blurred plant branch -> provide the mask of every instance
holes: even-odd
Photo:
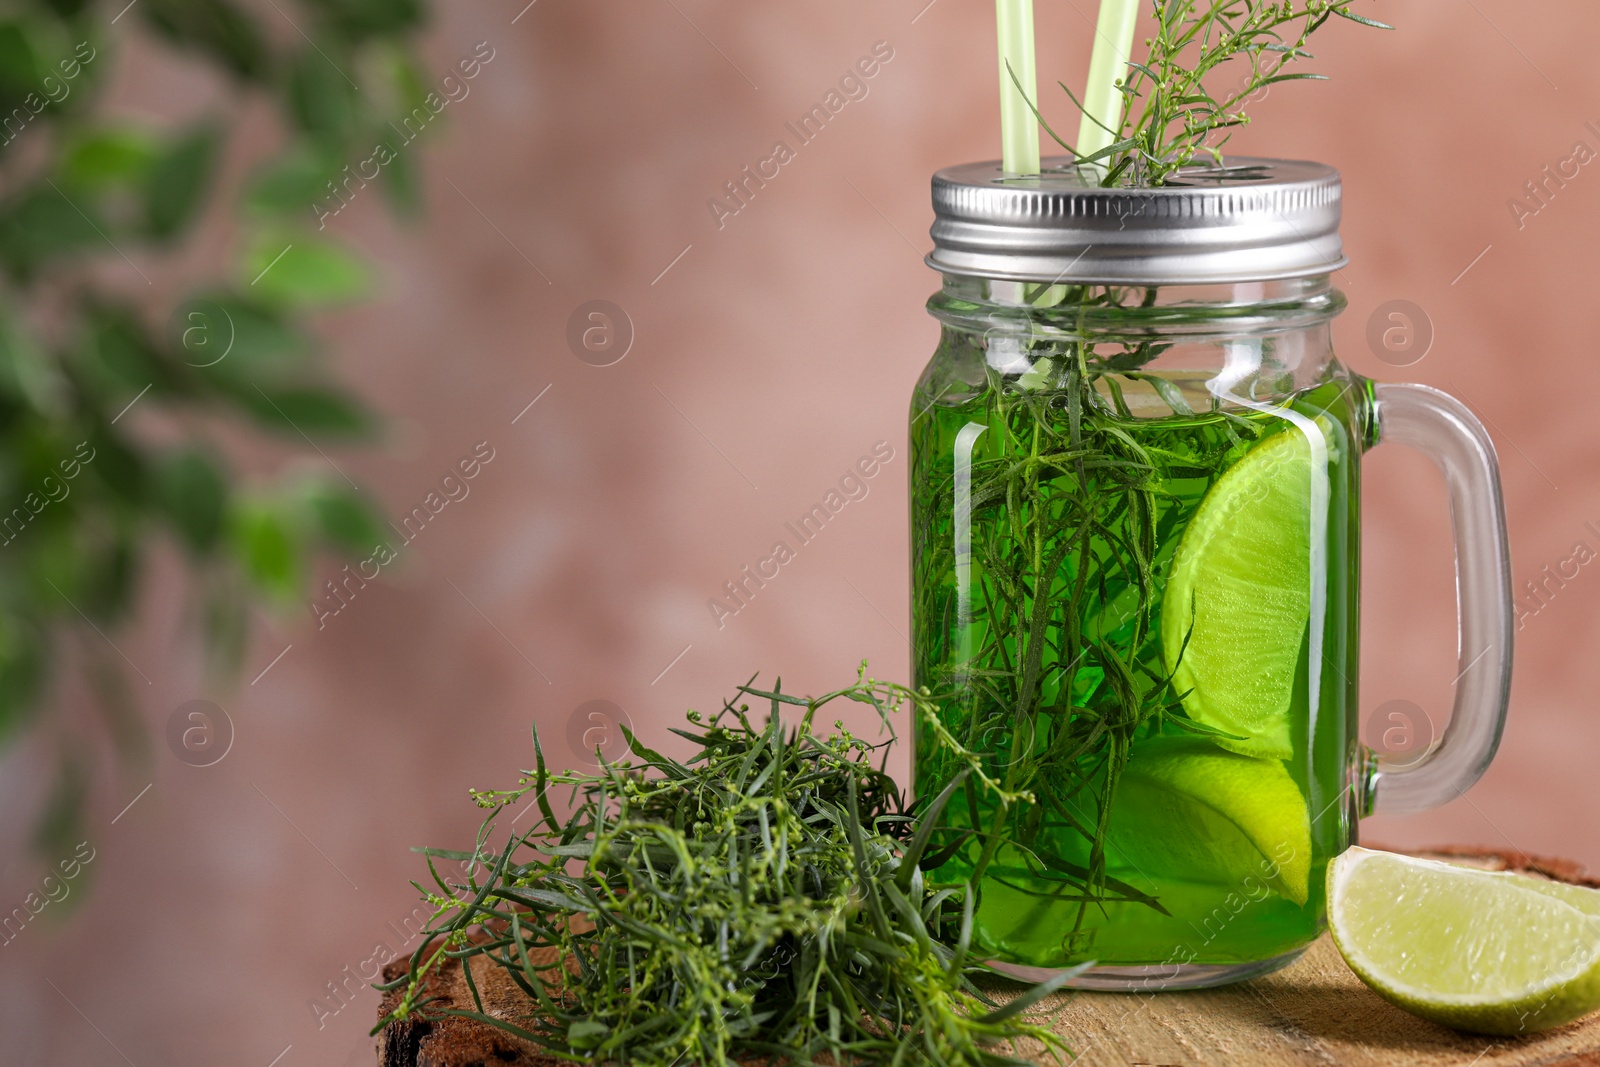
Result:
[[[331,379],[307,321],[318,309],[360,298],[369,288],[370,268],[319,229],[315,204],[336,191],[351,160],[366,156],[427,95],[412,46],[426,14],[421,0],[276,0],[247,6],[223,0],[113,0],[20,0],[0,15],[0,477],[0,746],[11,746],[28,730],[51,730],[62,767],[38,825],[37,842],[52,851],[79,837],[91,776],[84,728],[69,721],[69,673],[86,683],[123,759],[139,758],[148,745],[133,695],[157,668],[129,662],[112,642],[139,602],[140,576],[158,543],[174,544],[190,577],[214,683],[237,676],[254,606],[289,603],[306,594],[314,561],[322,551],[363,555],[382,537],[382,517],[341,475],[297,475],[246,484],[228,457],[243,428],[309,451],[322,443],[370,438],[375,416]],[[143,35],[191,80],[198,66],[217,87],[196,118],[169,127],[117,117],[105,98],[128,38]],[[277,110],[281,145],[240,180],[222,179],[228,124],[264,102]],[[416,159],[400,152],[377,177],[399,215],[418,209]]]

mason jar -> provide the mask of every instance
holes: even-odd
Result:
[[[1066,160],[1049,160],[1040,176],[1006,176],[995,162],[957,166],[935,174],[932,265],[944,279],[927,306],[942,328],[939,346],[916,386],[910,414],[913,674],[936,710],[915,724],[914,788],[928,799],[950,788],[934,843],[930,883],[972,888],[972,950],[1018,978],[1039,979],[1091,963],[1071,984],[1088,988],[1193,988],[1251,977],[1288,964],[1325,928],[1325,867],[1355,840],[1358,817],[1437,806],[1472,785],[1494,755],[1507,706],[1513,625],[1507,545],[1494,447],[1463,404],[1427,386],[1374,383],[1339,364],[1330,325],[1346,304],[1333,281],[1342,265],[1339,174],[1319,163],[1237,157],[1184,171],[1159,189],[1101,188]],[[1444,471],[1455,535],[1461,669],[1451,721],[1431,750],[1403,761],[1376,754],[1358,741],[1360,459],[1384,441],[1421,449]]]

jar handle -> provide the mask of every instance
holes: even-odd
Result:
[[[1513,646],[1514,610],[1504,509],[1495,450],[1486,429],[1463,403],[1443,392],[1424,385],[1375,383],[1373,390],[1377,441],[1409,445],[1431,458],[1444,473],[1454,534],[1458,621],[1458,673],[1452,717],[1440,740],[1422,758],[1377,756],[1372,782],[1372,811],[1383,814],[1403,814],[1433,808],[1457,797],[1478,780],[1493,758],[1501,738],[1508,706]]]

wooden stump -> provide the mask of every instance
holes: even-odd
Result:
[[[1071,1045],[1082,1067],[1319,1067],[1381,1065],[1417,1067],[1600,1067],[1600,1012],[1562,1028],[1516,1040],[1460,1034],[1408,1014],[1382,1000],[1355,977],[1325,934],[1295,964],[1277,973],[1215,990],[1150,994],[1073,993],[1047,1000],[1034,1014],[1047,1018]],[[565,1063],[494,1027],[461,1018],[432,1023],[418,1021],[390,1024],[378,1037],[379,1067],[556,1067]],[[1448,848],[1419,853],[1498,870],[1514,870],[1595,888],[1600,886],[1575,863],[1506,851]],[[514,1018],[527,1013],[529,1000],[498,966],[476,957],[472,972],[488,1014]],[[470,1009],[472,1002],[459,961],[450,961],[431,982],[429,990],[455,1008]],[[406,961],[401,958],[384,969],[386,980],[403,974]],[[389,993],[380,1008],[380,1018],[397,1003],[398,993]],[[990,994],[1002,1000],[1009,986],[998,979]],[[1040,1051],[1023,1047],[1025,1056]]]

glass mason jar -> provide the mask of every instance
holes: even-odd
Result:
[[[917,384],[910,417],[914,682],[931,693],[938,715],[916,723],[914,777],[919,795],[950,791],[934,844],[931,883],[974,886],[973,950],[1015,976],[1036,979],[1094,960],[1072,984],[1087,988],[1195,988],[1254,976],[1290,963],[1325,927],[1325,866],[1354,841],[1359,816],[1433,807],[1474,783],[1494,754],[1507,705],[1513,623],[1506,536],[1494,449],[1481,425],[1460,402],[1425,386],[1374,383],[1339,365],[1329,327],[1346,302],[1329,279],[1341,266],[1338,172],[1320,164],[1234,157],[1157,189],[1098,189],[1064,161],[1048,161],[1042,176],[1005,176],[994,163],[949,168],[934,177],[933,265],[945,280],[927,306],[943,327],[939,348]],[[1455,531],[1461,666],[1452,721],[1428,752],[1403,762],[1373,753],[1357,740],[1360,456],[1383,441],[1419,448],[1444,470]]]

